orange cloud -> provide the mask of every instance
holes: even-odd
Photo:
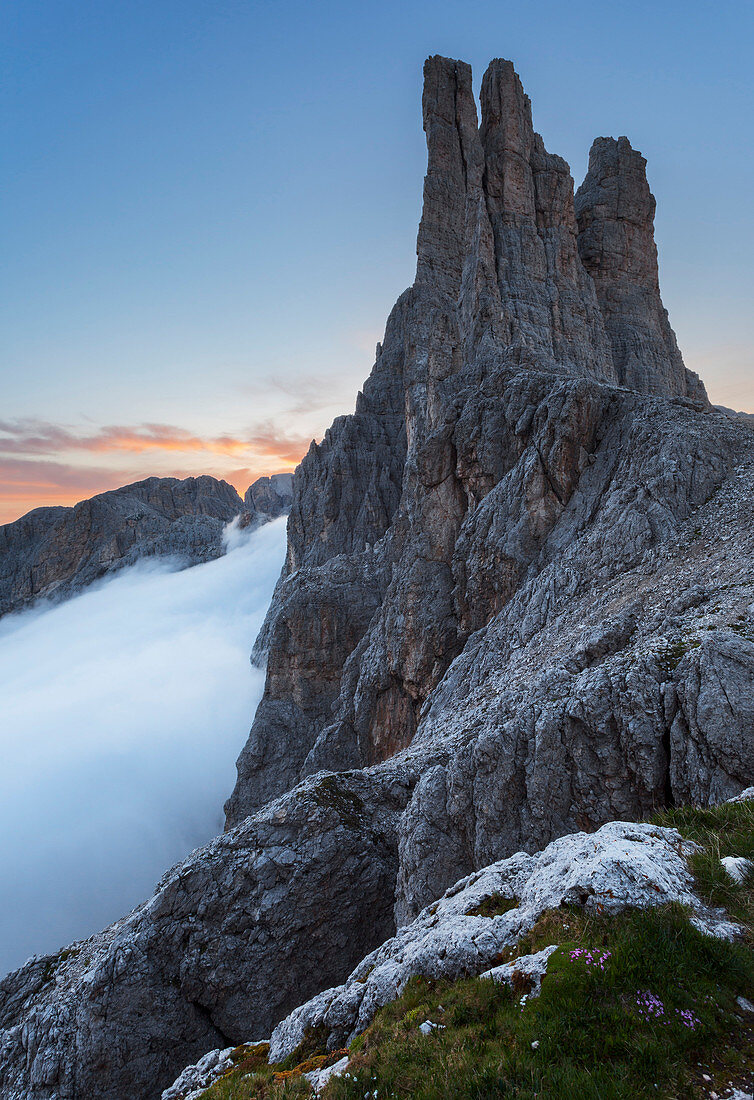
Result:
[[[10,522],[34,508],[46,505],[69,505],[94,494],[112,489],[136,479],[126,470],[115,471],[94,467],[77,467],[63,463],[43,460],[0,459],[0,523]]]
[[[106,426],[88,433],[38,420],[0,421],[0,523],[10,522],[33,508],[48,505],[71,505],[88,497],[153,475],[183,477],[208,474],[230,482],[242,494],[257,476],[295,468],[308,448],[308,437],[277,431],[271,421],[263,421],[239,435],[201,436],[172,425]],[[113,460],[113,465],[87,465],[85,454],[100,455],[102,461]],[[129,456],[126,466],[117,462],[119,456]],[[133,462],[136,455],[145,455],[144,460]],[[247,460],[239,469],[238,458]]]
[[[29,455],[79,451],[101,453],[123,451],[133,453],[153,451],[208,452],[229,456],[252,452],[279,459],[289,464],[298,463],[308,447],[309,439],[303,436],[279,433],[269,421],[262,422],[246,434],[237,436],[226,434],[213,437],[202,437],[175,426],[149,423],[136,426],[105,426],[88,435],[75,432],[61,426],[37,420],[0,421],[0,453]]]

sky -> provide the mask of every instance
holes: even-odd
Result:
[[[164,870],[222,830],[222,805],[236,781],[234,764],[264,685],[264,671],[250,667],[248,655],[267,608],[285,554],[286,520],[281,518],[250,534],[231,530],[227,555],[180,572],[170,560],[146,560],[57,605],[41,605],[0,620],[0,753],[0,894],[13,903],[0,906],[0,976],[35,954],[57,951],[62,945],[96,932],[149,896]]]
[[[243,489],[258,475],[292,468],[335,416],[352,410],[395,298],[413,279],[425,155],[420,106],[422,60],[434,52],[471,62],[477,89],[490,58],[512,58],[533,103],[534,121],[550,150],[565,156],[579,185],[594,136],[626,134],[645,156],[656,200],[662,293],[688,366],[702,373],[714,402],[754,412],[753,334],[754,144],[753,7],[748,0],[600,1],[383,0],[375,3],[303,0],[6,0],[0,8],[0,140],[4,191],[0,227],[0,523],[42,504],[66,504],[145,476],[215,474]]]

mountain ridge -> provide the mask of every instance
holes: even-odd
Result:
[[[22,609],[38,599],[64,599],[106,575],[148,556],[173,556],[190,565],[216,558],[224,552],[222,537],[224,527],[237,516],[243,516],[245,525],[261,523],[285,513],[289,509],[292,474],[281,474],[258,478],[242,498],[228,482],[205,475],[183,479],[151,477],[91,497],[71,507],[39,507],[10,523],[0,526],[0,615]]]

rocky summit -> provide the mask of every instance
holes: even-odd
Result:
[[[652,198],[642,157],[624,137],[595,140],[586,179],[575,196],[568,166],[533,129],[530,104],[510,61],[494,60],[483,78],[479,120],[467,64],[434,56],[426,62],[422,107],[429,154],[414,284],[398,298],[354,414],[339,418],[294,474],[287,560],[254,655],[267,664],[266,685],[227,806],[227,831],[166,874],[150,900],[96,937],[26,965],[0,983],[0,1095],[5,1100],[151,1100],[202,1056],[272,1032],[293,1010],[330,987],[340,987],[368,952],[387,965],[404,928],[459,880],[519,853],[516,868],[557,839],[683,803],[708,806],[736,796],[754,780],[754,437],[750,423],[714,410],[699,379],[685,367],[660,296]],[[347,1036],[360,1009],[349,993],[363,973],[314,1006],[345,1003],[341,1031]]]
[[[222,536],[225,526],[239,515],[244,526],[257,525],[286,513],[290,509],[292,474],[281,474],[260,478],[248,489],[243,500],[229,483],[207,476],[183,479],[154,477],[95,496],[72,507],[39,507],[16,521],[0,527],[0,615],[19,610],[40,599],[59,600],[71,596],[96,580],[145,557],[172,556],[188,566],[216,558],[224,552]]]

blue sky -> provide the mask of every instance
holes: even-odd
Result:
[[[663,294],[688,364],[704,376],[713,400],[754,412],[752,289],[754,148],[752,141],[754,10],[749,2],[625,3],[393,2],[270,2],[6,0],[0,15],[1,133],[5,193],[2,214],[0,519],[10,519],[36,504],[66,502],[150,473],[217,473],[240,484],[261,472],[289,467],[335,415],[351,409],[394,299],[412,281],[425,155],[420,106],[422,62],[432,52],[470,61],[477,84],[493,56],[512,58],[533,102],[534,120],[548,148],[565,156],[580,183],[593,136],[626,134],[647,158],[655,196]]]

